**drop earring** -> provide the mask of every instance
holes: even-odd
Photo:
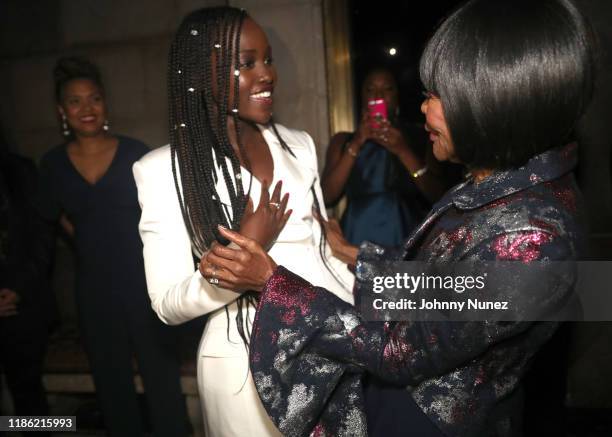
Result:
[[[103,129],[106,133],[107,132],[109,131],[109,124],[108,120],[105,120],[103,125]]]
[[[70,135],[70,131],[68,126],[66,117],[63,113],[62,116],[62,132],[65,137],[67,137]]]

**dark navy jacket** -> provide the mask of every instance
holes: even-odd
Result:
[[[364,322],[357,310],[323,289],[317,288],[280,266],[268,281],[261,297],[251,342],[251,371],[264,406],[283,434],[290,436],[324,435],[337,436],[367,436],[360,376],[367,371],[398,385],[409,386],[415,402],[437,427],[447,436],[512,436],[521,434],[520,411],[520,382],[533,356],[559,326],[554,322],[497,322],[487,321],[441,322]],[[450,264],[466,260],[507,260],[525,262],[576,260],[583,239],[580,196],[571,172],[576,163],[576,144],[548,151],[531,159],[524,167],[495,173],[477,184],[470,180],[452,189],[438,202],[425,220],[401,248],[388,249],[369,243],[361,245],[356,270],[355,301],[371,287],[372,276],[393,274],[384,270],[384,260],[413,260]],[[571,291],[571,283],[552,277],[542,277],[540,294],[542,307],[552,306],[566,298]],[[530,293],[529,285],[517,275],[507,286],[519,293]]]

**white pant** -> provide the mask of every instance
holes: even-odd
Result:
[[[230,304],[230,342],[227,341],[226,315],[224,308],[212,314],[204,333],[198,353],[198,386],[202,407],[205,432],[207,437],[276,437],[281,435],[267,414],[258,396],[248,365],[248,356],[244,345],[236,330],[234,322],[236,307]]]

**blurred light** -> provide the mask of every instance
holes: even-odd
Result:
[[[394,47],[390,48],[388,53],[390,54],[388,55],[394,56],[398,53],[397,52],[396,48],[392,48]]]

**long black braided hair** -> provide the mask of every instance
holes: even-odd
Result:
[[[231,7],[212,7],[195,11],[185,17],[176,34],[170,50],[168,73],[170,141],[173,176],[183,218],[191,240],[193,251],[199,259],[215,241],[223,241],[216,226],[220,224],[231,229],[239,229],[250,191],[244,189],[239,158],[230,142],[227,121],[228,114],[233,118],[238,149],[247,169],[251,170],[241,139],[238,109],[239,95],[239,45],[242,25],[247,16],[244,10]],[[237,329],[246,346],[250,335],[249,323],[244,330],[243,308],[256,305],[256,292],[246,292],[237,299],[238,313],[236,317]],[[231,205],[231,215],[225,209],[215,188],[220,176],[224,179]],[[283,149],[295,157],[271,120],[271,126]],[[326,236],[322,226],[320,253],[329,271],[335,275],[329,266],[324,255]],[[315,208],[320,212],[320,206],[313,188]],[[229,312],[225,306],[228,319],[228,339],[229,335]],[[231,86],[234,95],[229,95]]]

